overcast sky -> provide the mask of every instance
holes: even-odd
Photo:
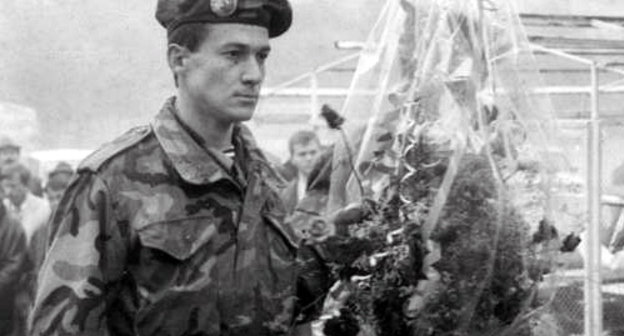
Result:
[[[0,100],[32,107],[38,112],[42,127],[40,146],[49,148],[66,147],[91,148],[134,125],[143,124],[159,109],[163,102],[173,91],[171,76],[165,62],[165,32],[154,19],[155,0],[0,0],[0,45],[3,51],[0,57]],[[385,0],[355,0],[347,1],[325,0],[294,0],[294,24],[287,34],[272,41],[274,50],[268,62],[268,73],[265,86],[275,85],[347,54],[332,47],[335,40],[364,40]]]

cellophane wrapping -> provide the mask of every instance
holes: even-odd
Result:
[[[331,232],[344,231],[349,239],[358,242],[359,255],[336,262],[335,269],[341,281],[342,295],[334,295],[333,316],[325,320],[325,334],[413,335],[556,335],[560,332],[556,318],[549,313],[547,301],[540,292],[546,274],[555,271],[557,256],[568,248],[556,230],[557,211],[551,204],[557,188],[557,176],[568,168],[565,159],[552,154],[559,151],[555,118],[548,96],[540,92],[541,80],[531,45],[512,2],[504,0],[394,0],[388,2],[365,44],[341,115],[347,120],[335,130],[343,135],[334,147],[329,189],[325,211],[328,215],[350,204],[366,204],[372,214],[368,218],[346,228],[334,228]]]

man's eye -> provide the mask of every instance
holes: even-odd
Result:
[[[227,51],[224,53],[228,58],[237,59],[241,57],[242,53],[241,51],[237,50],[230,50],[232,51]]]

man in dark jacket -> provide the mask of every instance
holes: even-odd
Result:
[[[24,231],[19,222],[8,214],[2,202],[0,200],[0,335],[11,335],[12,331],[17,327],[20,327],[15,325],[16,315],[15,298],[19,286],[18,281],[22,275],[23,266],[23,262],[26,255],[26,239]],[[0,197],[4,193],[0,189]]]
[[[322,146],[318,137],[313,131],[305,130],[301,130],[296,132],[290,137],[289,142],[290,161],[296,168],[296,173],[294,178],[290,180],[288,185],[281,194],[288,215],[292,214],[297,204],[304,198],[308,184],[308,178],[315,164],[322,152]]]

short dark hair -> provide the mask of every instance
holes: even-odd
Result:
[[[20,181],[23,185],[28,186],[30,182],[32,175],[29,169],[24,165],[20,163],[13,163],[6,165],[2,168],[0,176],[0,180],[4,179],[8,179],[17,174],[19,177]]]
[[[168,44],[176,44],[180,46],[185,47],[192,52],[196,52],[209,33],[209,24],[203,23],[189,23],[181,26],[169,33],[168,32],[167,41]],[[176,87],[178,87],[178,81],[177,76],[174,75],[174,82]]]
[[[209,24],[203,23],[190,23],[188,24],[184,24],[168,34],[168,44],[175,44],[179,45],[188,49],[192,52],[196,52],[199,48],[201,44],[207,36],[209,31]]]
[[[294,147],[296,145],[306,145],[310,143],[315,142],[320,145],[320,141],[318,137],[315,132],[308,130],[301,130],[294,133],[289,139],[288,146],[289,152],[292,156]]]

